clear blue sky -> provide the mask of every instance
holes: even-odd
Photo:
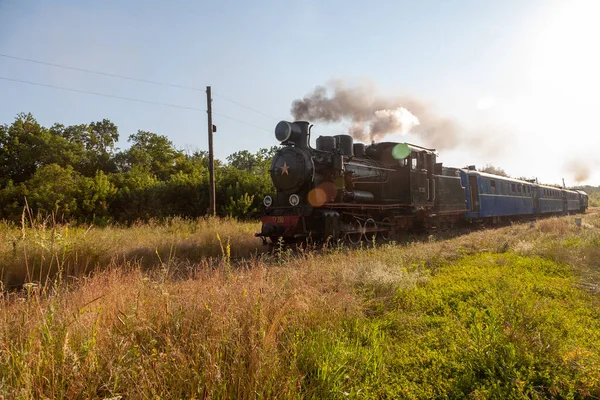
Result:
[[[492,162],[517,175],[536,175],[551,183],[566,175],[562,166],[567,157],[564,143],[569,140],[571,151],[592,163],[599,145],[591,117],[599,102],[593,96],[581,95],[600,86],[593,70],[573,71],[574,65],[562,61],[566,57],[595,57],[587,46],[572,51],[572,41],[600,32],[582,29],[579,20],[597,9],[594,2],[585,2],[575,11],[563,9],[573,2],[545,0],[469,1],[276,1],[232,2],[150,1],[0,0],[0,53],[77,67],[201,88],[211,84],[214,94],[213,111],[244,121],[250,126],[215,115],[218,132],[215,137],[216,154],[220,159],[240,149],[254,150],[276,144],[272,130],[278,119],[290,119],[290,102],[331,79],[371,80],[386,94],[411,94],[432,103],[440,113],[451,116],[467,126],[490,125],[500,134],[510,131],[515,143],[507,153],[483,156],[467,148],[441,153],[441,160],[456,165]],[[118,124],[123,148],[129,135],[141,128],[166,135],[179,147],[207,148],[205,113],[80,94],[0,80],[0,123],[10,123],[18,112],[31,112],[43,125],[84,123],[107,118]],[[205,109],[205,93],[144,84],[38,65],[0,57],[0,76],[77,89]],[[219,94],[276,118],[267,117],[226,101]],[[339,132],[341,126],[317,125],[317,133]],[[600,174],[592,174],[588,181],[600,184]],[[563,32],[577,30],[562,43]],[[586,60],[588,65],[598,66],[597,58]],[[565,82],[554,87],[547,82]],[[559,93],[555,102],[548,99]],[[572,82],[573,74],[581,77]]]

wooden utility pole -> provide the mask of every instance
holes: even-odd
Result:
[[[214,159],[213,138],[214,126],[212,120],[212,103],[211,86],[206,86],[207,102],[208,126],[209,163],[209,175],[210,179],[209,194],[209,199],[210,205],[208,211],[209,215],[215,216],[216,214],[215,180],[214,173]]]

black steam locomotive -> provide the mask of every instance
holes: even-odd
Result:
[[[544,213],[558,214],[573,211],[585,211],[588,196],[584,193],[553,188],[478,172],[471,168],[462,169],[446,167],[436,161],[436,150],[405,143],[383,142],[367,145],[354,142],[350,135],[320,136],[316,141],[316,150],[309,146],[311,125],[304,121],[289,122],[280,121],[275,128],[275,136],[283,146],[274,156],[270,172],[277,194],[264,197],[265,213],[261,218],[262,230],[256,234],[266,242],[276,242],[281,238],[288,243],[308,241],[344,240],[351,244],[377,239],[388,240],[395,233],[412,230],[427,230],[450,227],[462,221],[500,221],[504,219],[526,218]]]

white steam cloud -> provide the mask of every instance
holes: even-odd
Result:
[[[439,149],[446,149],[455,147],[460,143],[461,133],[457,124],[453,119],[439,115],[424,103],[412,97],[391,97],[378,94],[374,85],[364,84],[353,86],[347,86],[343,81],[333,81],[323,86],[317,86],[307,95],[300,99],[295,100],[292,104],[291,113],[297,120],[307,120],[313,122],[350,122],[349,132],[355,139],[363,141],[377,141],[390,134],[404,135],[410,132],[421,135],[426,145],[434,146]]]

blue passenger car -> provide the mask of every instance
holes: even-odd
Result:
[[[467,201],[467,218],[471,220],[478,219],[489,219],[493,221],[497,221],[511,217],[516,217],[530,215],[533,213],[533,203],[534,185],[528,182],[480,172],[473,170],[461,169],[461,182],[465,188]]]
[[[563,198],[563,189],[554,187],[536,184],[534,188],[534,214],[559,214],[567,212],[567,206]]]
[[[575,213],[579,212],[581,207],[580,200],[580,194],[576,191],[563,189],[563,194],[566,201],[566,213]]]
[[[575,190],[578,194],[580,207],[579,212],[584,213],[585,213],[587,208],[588,208],[588,197],[587,193],[581,190]]]

